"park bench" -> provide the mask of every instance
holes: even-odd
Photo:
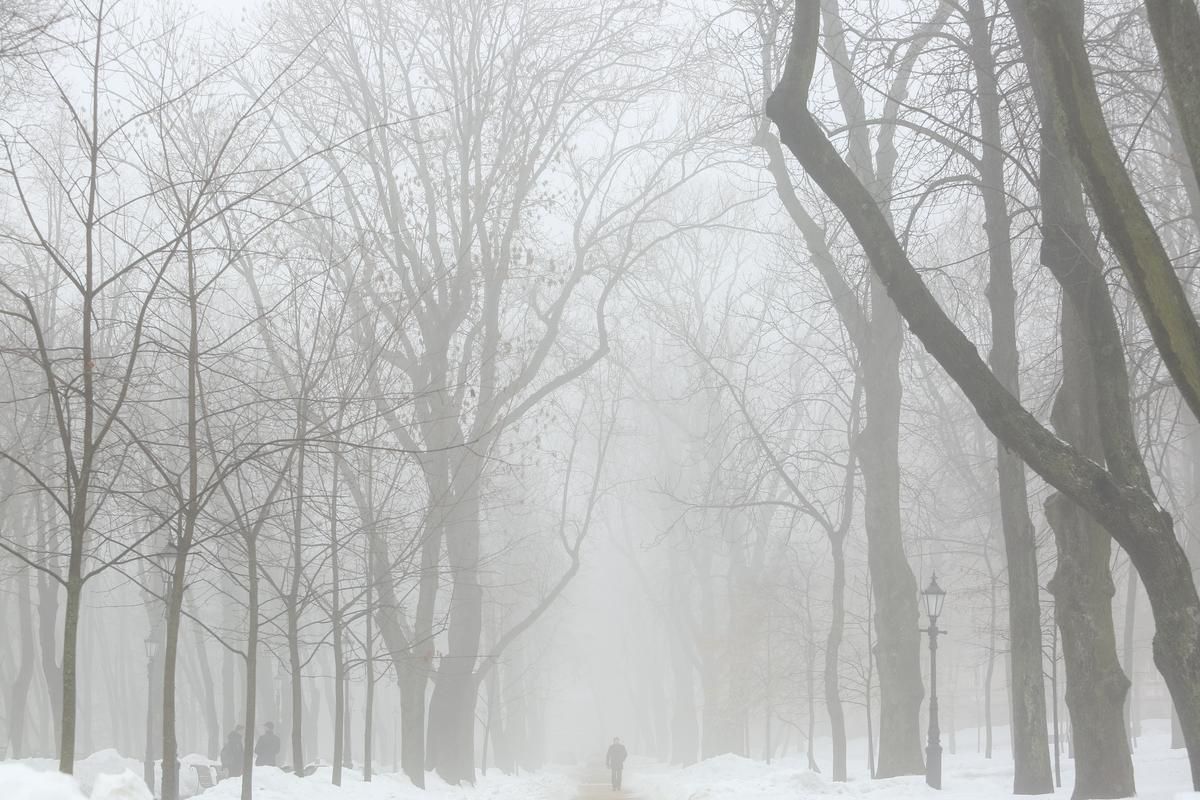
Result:
[[[192,766],[197,776],[198,782],[198,794],[203,792],[215,786],[214,774],[211,766],[198,764],[193,764]]]

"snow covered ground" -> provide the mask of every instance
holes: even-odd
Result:
[[[944,753],[943,792],[928,789],[922,776],[873,781],[865,779],[860,741],[850,743],[851,781],[838,785],[807,769],[805,758],[793,756],[769,764],[728,754],[682,769],[633,759],[626,773],[626,787],[641,800],[856,800],[1005,800],[1011,798],[1012,768],[1002,730],[992,760],[975,752],[973,732],[959,732],[959,743],[970,740],[971,747],[960,746],[957,754]],[[450,787],[431,774],[426,791],[416,789],[403,775],[382,775],[365,784],[358,772],[346,770],[341,788],[331,785],[331,769],[323,768],[303,779],[275,768],[255,768],[254,793],[255,800],[573,800],[577,794],[575,769],[551,770],[532,775],[506,776],[492,771],[473,787]],[[104,750],[79,762],[76,778],[59,775],[48,758],[0,764],[0,800],[151,800],[141,777],[141,763]],[[1189,766],[1183,750],[1169,750],[1169,726],[1164,720],[1145,724],[1134,759],[1140,800],[1200,800],[1200,794],[1191,794]],[[241,779],[230,779],[203,793],[202,800],[239,800]],[[1073,782],[1073,761],[1062,758],[1062,786],[1055,795],[1056,800],[1068,800]],[[818,763],[828,767],[828,754],[818,749]]]
[[[534,775],[508,776],[493,772],[481,777],[475,787],[451,787],[430,775],[426,791],[418,790],[402,775],[383,775],[366,784],[359,773],[351,770],[344,771],[342,787],[332,786],[332,769],[324,768],[304,779],[276,768],[259,767],[254,770],[254,800],[569,800],[575,796],[574,782],[565,773],[550,771]],[[49,759],[30,759],[18,762],[0,763],[0,800],[151,800],[151,796],[141,776],[141,763],[121,756],[114,751],[103,751],[78,762],[76,777],[56,773],[56,763]],[[203,800],[239,800],[242,781],[238,778],[223,781],[202,794]],[[194,772],[188,771],[181,787],[183,795],[190,796],[196,789]],[[203,757],[183,758],[185,765]]]
[[[850,764],[852,780],[838,785],[807,769],[807,761],[799,756],[775,761],[771,764],[730,755],[722,756],[682,769],[633,762],[627,771],[625,784],[643,800],[792,800],[829,797],[860,798],[867,800],[998,800],[1012,797],[1012,765],[1007,748],[998,747],[990,760],[975,752],[973,731],[970,749],[960,745],[958,755],[944,754],[943,791],[936,791],[927,787],[922,776],[871,781],[854,771],[865,759]],[[1141,800],[1200,800],[1200,794],[1192,794],[1188,763],[1183,750],[1170,751],[1169,724],[1162,720],[1146,724],[1134,757],[1138,795]],[[1068,800],[1073,786],[1073,762],[1064,755],[1062,761],[1062,786],[1053,797]],[[822,760],[818,754],[818,763],[828,769],[828,756]],[[851,746],[851,759],[855,758],[856,747]],[[960,733],[959,742],[969,738]]]

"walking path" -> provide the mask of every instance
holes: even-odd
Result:
[[[596,769],[592,768],[580,775],[577,794],[575,800],[612,800],[619,798],[626,800],[639,800],[639,796],[627,790],[615,791],[611,788],[611,782],[609,772],[605,769]]]

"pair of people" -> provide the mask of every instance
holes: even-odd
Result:
[[[623,765],[627,758],[628,754],[627,750],[621,742],[619,738],[614,738],[613,743],[608,749],[606,756],[606,765],[611,769],[612,783],[612,788],[615,792],[621,790],[623,774]]]
[[[238,725],[229,735],[220,755],[221,764],[228,778],[241,776],[244,770],[244,726]],[[274,724],[269,722],[264,725],[264,731],[255,744],[256,766],[275,766],[281,746],[280,740],[274,731]]]

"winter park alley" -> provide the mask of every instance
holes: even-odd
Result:
[[[811,800],[1005,800],[1009,798],[1198,800],[1200,786],[1200,8],[1185,0],[0,0],[0,800]]]

